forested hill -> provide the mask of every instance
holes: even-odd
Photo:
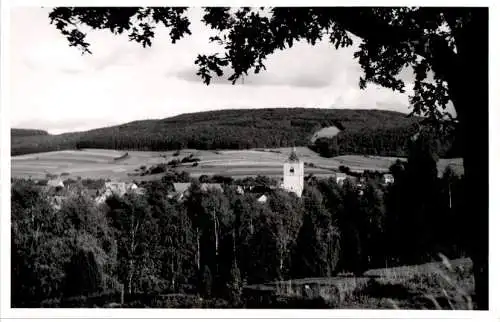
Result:
[[[273,109],[247,109],[214,111],[186,114],[159,120],[136,121],[117,126],[103,128],[82,132],[67,133],[59,135],[33,136],[27,137],[12,136],[11,155],[70,149],[95,148],[133,150],[174,150],[186,148],[195,149],[239,149],[302,146],[310,145],[313,134],[321,128],[335,125],[343,131],[338,136],[351,146],[345,151],[355,153],[389,155],[404,155],[404,147],[396,149],[400,142],[405,142],[409,134],[415,131],[415,125],[420,119],[398,112],[377,110],[321,109],[299,108],[275,108]],[[319,143],[325,143],[323,138]]]
[[[15,128],[11,129],[11,138],[18,137],[34,136],[41,135],[48,135],[48,132],[43,130],[33,129],[28,129]]]

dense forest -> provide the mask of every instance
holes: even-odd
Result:
[[[422,119],[396,112],[376,110],[280,108],[269,109],[225,110],[186,114],[160,120],[151,120],[137,121],[121,125],[82,132],[69,133],[58,135],[34,136],[27,137],[19,136],[12,136],[11,149],[12,155],[16,155],[57,150],[93,148],[128,150],[149,150],[160,151],[184,149],[234,149],[267,148],[298,146],[308,146],[326,156],[345,153],[396,156],[405,156],[404,143],[408,136],[416,131],[416,125]],[[330,126],[335,126],[342,130],[337,139],[320,139],[317,144],[311,144],[311,138],[317,130]],[[440,156],[447,156],[454,138],[446,138],[443,148],[438,152]]]
[[[28,129],[14,128],[12,129],[11,130],[11,136],[12,138],[21,137],[26,137],[44,135],[49,135],[48,131],[33,129]]]
[[[244,185],[244,180],[224,183],[224,191],[202,191],[198,180],[193,179],[189,194],[182,203],[166,198],[172,187],[172,175],[148,184],[144,195],[129,194],[122,197],[112,196],[102,205],[95,205],[86,187],[90,182],[77,181],[69,187],[60,209],[52,207],[47,192],[28,180],[14,180],[12,186],[12,306],[17,307],[103,306],[108,302],[120,302],[120,293],[125,295],[125,307],[248,307],[242,294],[245,285],[293,278],[334,276],[340,272],[351,272],[357,276],[368,268],[427,262],[440,252],[452,258],[467,255],[467,215],[463,211],[463,180],[448,169],[442,179],[436,176],[436,146],[428,136],[422,134],[408,145],[408,161],[395,163],[390,169],[396,179],[393,185],[385,186],[374,176],[369,177],[362,194],[356,185],[348,181],[340,186],[332,179],[320,179],[308,176],[302,199],[282,190],[268,190],[269,200],[265,203],[256,202],[262,192],[238,194],[234,183]],[[175,302],[169,297],[145,298],[152,294],[194,294],[193,302]],[[262,177],[255,179],[264,186],[273,184],[269,178]],[[99,298],[101,302],[89,302],[91,298]]]

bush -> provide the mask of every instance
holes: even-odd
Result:
[[[198,158],[195,158],[193,154],[192,154],[188,156],[183,158],[180,162],[180,163],[184,163],[197,162],[202,161]]]
[[[42,179],[38,180],[38,185],[42,186],[46,186],[48,184],[48,180],[46,179]]]
[[[46,178],[50,180],[52,179],[56,179],[58,176],[53,174],[47,173],[46,176]]]
[[[211,178],[207,175],[201,175],[198,179],[199,182],[202,183],[211,183]]]
[[[182,162],[179,159],[174,159],[170,160],[167,164],[167,165],[172,167],[176,167]]]
[[[40,303],[40,307],[45,308],[60,308],[61,306],[61,300],[59,299],[46,299],[48,300],[44,300]]]
[[[339,167],[339,171],[343,173],[348,174],[350,173],[350,168],[347,166],[342,165],[340,166]]]
[[[150,168],[148,172],[150,173],[148,174],[156,174],[163,173],[167,171],[167,164],[162,163],[151,167]]]
[[[161,295],[156,297],[152,302],[152,307],[157,308],[203,308],[203,300],[198,297],[199,296],[180,294],[169,294],[167,295]]]
[[[220,175],[214,175],[212,178],[211,182],[215,183],[226,184],[232,184],[234,180],[232,179],[234,178],[226,176]]]

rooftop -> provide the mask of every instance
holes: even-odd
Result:
[[[295,162],[300,160],[299,159],[296,153],[296,151],[295,146],[292,150],[292,151],[288,159],[288,161],[291,161]]]

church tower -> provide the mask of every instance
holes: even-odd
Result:
[[[283,189],[288,191],[293,192],[300,198],[302,194],[304,187],[304,162],[300,161],[296,153],[296,149],[294,147],[288,159],[284,164],[283,169]]]

